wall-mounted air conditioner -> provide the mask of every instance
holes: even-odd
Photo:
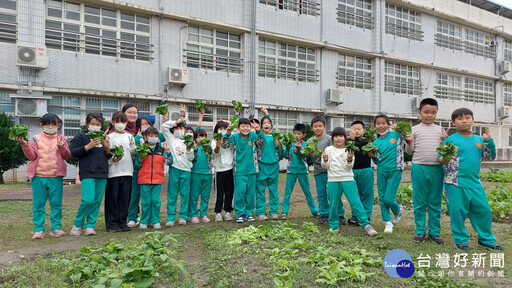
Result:
[[[168,82],[174,84],[188,84],[189,80],[188,75],[188,70],[185,68],[168,67]]]
[[[16,62],[18,66],[27,67],[46,69],[47,65],[47,52],[45,46],[35,46],[17,45],[17,55]]]

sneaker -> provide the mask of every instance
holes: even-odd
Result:
[[[196,224],[200,223],[199,218],[197,217],[192,217],[189,219],[192,224]]]
[[[358,220],[357,217],[353,216],[352,217],[348,219],[348,224],[353,225],[357,225]]]
[[[252,222],[256,220],[253,216],[248,216],[247,219],[248,222]]]
[[[224,216],[224,221],[231,221],[233,220],[232,216],[230,212],[226,212]]]
[[[396,224],[397,223],[401,220],[403,212],[403,208],[400,204],[400,209],[398,214],[394,216],[392,220],[391,221],[392,224]]]
[[[159,223],[155,223],[154,225],[153,223],[153,228],[156,229],[161,229],[161,224]]]
[[[139,225],[140,229],[146,229],[149,227],[147,226],[149,225],[145,224],[140,223],[140,227]]]
[[[316,218],[320,218],[320,213],[318,212],[314,213],[313,212],[313,217]]]
[[[179,225],[186,225],[187,223],[187,221],[185,219],[181,218],[180,218],[178,222]]]
[[[281,218],[279,219],[283,220],[287,220],[287,214],[286,213],[282,213],[281,216]]]
[[[222,214],[220,213],[216,213],[215,217],[215,221],[218,222],[223,221],[222,216]]]
[[[504,248],[501,246],[495,243],[489,246],[482,243],[483,242],[478,241],[478,245],[479,247],[484,249],[489,250],[504,251]]]
[[[343,217],[345,216],[340,216],[339,219],[339,224],[342,225],[347,225],[347,222],[345,218]]]
[[[81,227],[77,227],[73,225],[73,226],[70,232],[70,235],[74,236],[78,236],[81,235]]]
[[[469,246],[466,244],[455,244],[455,247],[460,250],[468,252],[466,251],[469,251]]]
[[[96,235],[96,231],[92,228],[86,228],[85,231],[84,235],[85,233],[85,237],[86,236]]]
[[[174,226],[175,222],[173,221],[170,221],[166,222],[165,226],[167,227],[171,227]]]
[[[58,237],[65,236],[66,234],[65,232],[59,229],[60,230],[52,230],[50,233],[50,235],[54,237]]]
[[[235,222],[238,223],[244,223],[244,217],[245,216],[241,215],[237,217]]]
[[[263,221],[268,220],[268,217],[265,215],[257,215],[256,218],[258,221]]]
[[[393,222],[386,222],[385,226],[384,233],[392,233],[393,231],[393,226],[395,226],[391,223]]]
[[[35,239],[43,239],[45,237],[44,232],[45,231],[37,231],[39,232],[35,232],[32,238]]]
[[[435,244],[439,245],[443,245],[445,244],[444,242],[440,236],[429,235],[429,237]]]
[[[204,223],[207,223],[211,221],[207,216],[205,216],[201,218],[200,221]]]
[[[123,226],[121,227],[120,228],[121,232],[126,232],[131,230],[131,228],[127,226]]]
[[[272,220],[278,220],[279,218],[278,214],[271,214],[270,216]]]
[[[337,229],[329,229],[328,231],[333,234],[338,234],[340,232],[339,228]]]
[[[136,226],[138,223],[138,222],[133,221],[129,221],[127,224],[127,226],[131,228],[132,227]]]
[[[416,234],[413,240],[413,241],[417,243],[421,243],[425,242],[425,235],[421,234]]]
[[[373,237],[377,235],[378,234],[371,225],[367,224],[364,228],[365,231],[368,235]]]
[[[319,224],[325,224],[328,220],[328,216],[321,216],[319,220]]]

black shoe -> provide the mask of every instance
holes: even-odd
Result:
[[[241,215],[237,217],[236,218],[235,222],[238,223],[244,223],[244,217],[245,216]]]
[[[504,248],[501,246],[495,243],[489,246],[482,243],[483,242],[478,241],[478,245],[479,247],[484,249],[489,250],[504,251]]]
[[[285,213],[281,213],[281,215],[280,219],[283,220],[287,220],[287,214]]]
[[[319,224],[325,224],[328,220],[328,216],[321,216],[319,220]]]
[[[318,212],[316,213],[314,213],[313,216],[315,218],[320,218],[320,213]]]
[[[413,240],[413,241],[417,243],[421,243],[425,242],[425,235],[420,234],[416,234]]]
[[[339,225],[347,225],[347,223],[346,219],[342,216],[340,216],[339,219]]]
[[[440,236],[429,235],[429,237],[435,244],[439,245],[443,245],[445,244],[444,242]]]
[[[348,224],[361,226],[361,224],[357,218],[358,217],[353,216],[349,219],[348,220]]]
[[[469,251],[469,246],[466,244],[455,244],[456,248],[463,251],[467,251],[465,252]]]
[[[121,232],[121,228],[117,227],[113,227],[111,228],[107,228],[107,232],[113,232],[111,233]]]
[[[131,230],[130,227],[126,226],[121,226],[120,228],[121,232],[126,232]]]

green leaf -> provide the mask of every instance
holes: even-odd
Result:
[[[161,105],[157,107],[155,112],[158,114],[164,115],[168,114],[168,104],[165,104]]]
[[[120,287],[123,282],[123,280],[118,278],[114,278],[116,279],[112,279],[111,282],[110,288],[116,288]]]
[[[194,143],[193,136],[191,135],[184,135],[181,139],[183,140],[185,145],[188,147],[194,147]]]
[[[207,107],[205,103],[202,101],[196,101],[195,106],[196,110],[200,113],[202,112],[206,112]]]
[[[213,139],[216,140],[221,139],[223,138],[223,134],[221,133],[214,133],[213,135]]]
[[[448,142],[444,144],[437,148],[437,152],[441,155],[443,156],[445,161],[448,162],[450,161],[452,157],[454,157],[458,150],[458,147],[452,143],[450,142]]]
[[[375,129],[369,128],[367,129],[366,129],[362,137],[361,136],[361,140],[367,140],[371,142],[375,141],[377,138],[377,131]]]
[[[369,143],[362,147],[362,151],[364,154],[368,154],[366,153],[371,152],[375,154],[378,150],[379,152],[379,147],[374,145],[373,144],[369,142]]]
[[[118,159],[121,159],[124,155],[124,147],[121,145],[119,145],[114,147],[110,149],[112,156]]]
[[[347,141],[345,145],[346,152],[347,151],[359,151],[359,148],[356,146],[354,141]]]
[[[230,120],[231,125],[231,129],[237,129],[239,124],[237,123],[239,123],[239,119],[238,119],[237,115],[233,115]]]
[[[241,112],[243,110],[243,106],[241,102],[234,100],[232,100],[232,104],[234,105],[234,108],[236,112]]]
[[[410,137],[412,133],[412,128],[410,123],[406,122],[401,122],[397,123],[395,130],[396,133],[403,134],[406,136],[404,137]]]
[[[16,140],[16,137],[21,137],[25,139],[25,141],[27,141],[26,139],[28,135],[28,127],[25,125],[15,125],[10,128],[8,139],[13,141]]]

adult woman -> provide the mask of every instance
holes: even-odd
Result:
[[[126,114],[128,121],[125,130],[125,132],[130,133],[134,137],[137,133],[136,122],[138,118],[138,109],[136,105],[129,103],[128,103],[123,106],[122,111],[122,112]]]

